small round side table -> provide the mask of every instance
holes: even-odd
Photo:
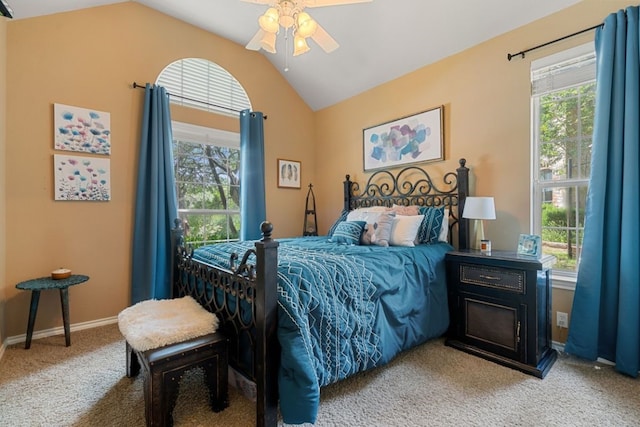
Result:
[[[41,291],[51,289],[59,289],[61,302],[66,346],[70,346],[69,305],[68,292],[68,288],[73,285],[83,283],[89,280],[89,277],[85,275],[72,275],[67,278],[61,279],[53,279],[50,277],[43,277],[29,280],[18,283],[15,287],[18,289],[32,291],[31,298],[25,349],[30,348],[35,320]]]

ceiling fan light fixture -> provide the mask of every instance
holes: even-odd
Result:
[[[301,54],[305,53],[310,50],[310,48],[307,43],[306,38],[299,35],[295,35],[294,40],[294,51],[293,56],[297,56]]]
[[[260,44],[261,48],[270,53],[276,53],[275,42],[276,44],[276,33],[274,32],[268,32],[266,30],[260,42]]]
[[[265,31],[269,33],[274,33],[274,34],[278,31],[279,27],[279,14],[276,8],[269,8],[263,15],[259,17],[258,21],[261,28]]]
[[[289,51],[289,36],[293,37],[294,57],[310,50],[306,39],[310,37],[325,53],[331,53],[340,46],[326,31],[320,24],[303,10],[307,7],[318,7],[370,2],[374,0],[240,0],[245,2],[265,5],[269,6],[265,13],[258,18],[260,28],[246,45],[246,49],[255,50],[262,49],[271,53],[276,53],[276,35],[280,33],[280,27],[284,28],[284,35],[286,50]],[[288,67],[284,66],[287,71]]]
[[[313,35],[317,29],[317,23],[310,15],[305,12],[301,12],[297,14],[296,25],[296,31],[300,36],[305,38]]]
[[[290,15],[282,14],[279,19],[280,24],[283,28],[287,29],[293,26],[295,22],[294,18]]]

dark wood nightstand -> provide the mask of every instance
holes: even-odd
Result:
[[[551,268],[555,262],[555,257],[547,255],[537,258],[526,256],[518,256],[515,252],[493,251],[488,255],[476,250],[451,251],[446,256],[450,317],[451,321],[446,344],[450,346],[538,377],[543,379],[557,358],[557,352],[551,348],[551,293],[550,276]]]

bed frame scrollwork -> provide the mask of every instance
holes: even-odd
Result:
[[[449,242],[453,244],[454,239],[452,231],[455,231],[457,224],[458,248],[464,249],[469,247],[468,232],[468,221],[462,218],[458,213],[463,211],[464,205],[469,189],[469,170],[466,166],[466,159],[462,158],[456,171],[447,173],[441,178],[442,183],[437,183],[424,169],[414,166],[407,167],[394,174],[387,170],[382,170],[372,173],[362,191],[359,184],[351,181],[348,174],[344,183],[344,210],[350,211],[357,208],[376,206],[383,206],[390,207],[394,205],[408,206],[412,205],[437,207],[442,206],[449,208]]]

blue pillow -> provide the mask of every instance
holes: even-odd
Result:
[[[345,221],[347,217],[349,212],[347,210],[343,210],[340,215],[330,228],[328,234],[326,234],[330,237],[333,235],[337,227],[341,222]]]
[[[353,245],[358,245],[366,223],[365,221],[343,221],[339,223],[329,241],[340,244]]]
[[[437,243],[442,226],[444,217],[444,206],[438,207],[423,207],[425,206],[419,208],[419,214],[424,215],[424,218],[418,230],[417,239],[416,239],[418,243]]]

